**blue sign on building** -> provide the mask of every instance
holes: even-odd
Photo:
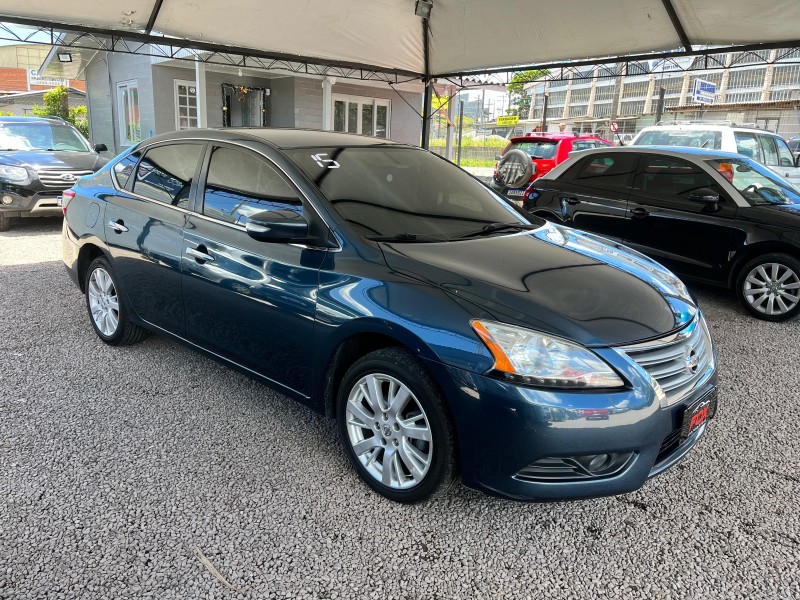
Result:
[[[712,104],[714,103],[717,90],[717,84],[707,81],[699,79],[694,79],[693,86],[692,97],[693,101],[704,104]]]

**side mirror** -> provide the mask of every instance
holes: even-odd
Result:
[[[689,200],[703,203],[709,205],[717,205],[720,201],[720,197],[717,192],[709,188],[702,188],[692,192],[689,196]]]
[[[108,151],[106,144],[102,143],[98,144],[94,144],[94,150],[99,153],[99,152],[103,152]]]
[[[308,240],[308,224],[302,216],[293,211],[287,210],[278,210],[274,211],[263,211],[249,216],[245,227],[248,235],[254,239],[267,242],[280,243],[303,242]]]

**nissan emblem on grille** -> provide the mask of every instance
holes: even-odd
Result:
[[[699,356],[693,348],[688,354],[686,360],[687,370],[692,373],[696,373],[698,369],[699,361]]]

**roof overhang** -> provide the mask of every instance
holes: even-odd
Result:
[[[416,77],[449,77],[576,61],[596,61],[660,51],[692,52],[701,46],[737,47],[757,45],[767,47],[799,46],[797,25],[800,21],[800,3],[795,0],[671,0],[570,0],[566,2],[519,0],[434,0],[428,25],[429,53],[425,52],[424,20],[414,14],[415,0],[308,0],[292,3],[269,0],[228,0],[222,3],[205,0],[125,0],[99,3],[94,0],[72,0],[67,3],[55,3],[50,0],[0,0],[0,20],[15,23],[48,24],[64,30],[116,36],[134,42],[151,42],[155,31],[202,50],[238,52],[251,56],[364,69]]]

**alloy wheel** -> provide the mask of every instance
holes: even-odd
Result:
[[[750,271],[744,281],[743,292],[745,300],[757,311],[763,314],[772,316],[783,315],[795,308],[800,301],[800,278],[794,270],[786,265],[774,262],[758,264]]]
[[[90,275],[88,286],[88,295],[91,318],[99,331],[105,336],[110,337],[115,333],[119,325],[119,303],[116,288],[110,274],[101,267],[97,267]]]
[[[370,476],[387,487],[398,489],[413,488],[423,481],[431,466],[433,451],[431,428],[424,410],[413,392],[399,380],[387,374],[370,373],[358,380],[350,391],[345,410],[346,425],[349,442],[358,460]]]

